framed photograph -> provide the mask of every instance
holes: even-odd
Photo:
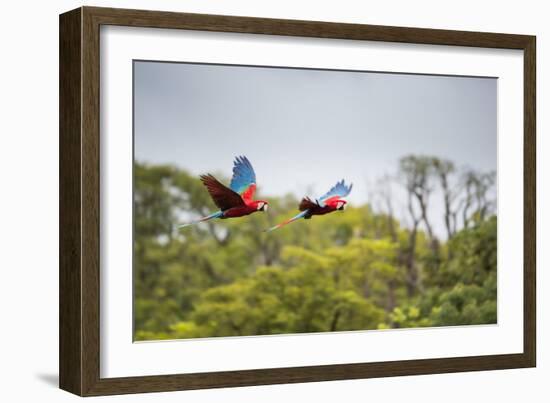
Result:
[[[535,285],[535,36],[84,7],[60,15],[60,388],[84,396],[532,367],[536,364]]]

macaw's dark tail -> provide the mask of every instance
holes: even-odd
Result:
[[[219,211],[206,216],[192,222],[178,225],[179,229],[196,224],[198,223],[207,221],[212,219],[221,217],[223,215],[223,211]]]

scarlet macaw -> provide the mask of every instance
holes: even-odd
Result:
[[[256,176],[250,161],[244,156],[234,158],[233,175],[229,188],[218,181],[213,175],[209,174],[200,176],[201,180],[207,189],[213,201],[220,210],[190,223],[179,225],[180,228],[217,218],[224,219],[229,218],[242,217],[258,211],[267,211],[268,207],[268,202],[263,200],[253,200],[254,194],[256,190]]]
[[[351,191],[353,185],[351,184],[347,187],[343,179],[335,184],[328,192],[315,201],[312,200],[308,197],[304,197],[299,204],[299,209],[301,212],[297,215],[273,227],[269,228],[266,232],[269,232],[302,218],[309,219],[315,215],[323,215],[340,210],[340,211],[344,210],[347,202],[341,198],[348,196]]]

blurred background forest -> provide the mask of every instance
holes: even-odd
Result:
[[[397,160],[395,172],[370,184],[367,204],[349,206],[345,211],[296,222],[270,234],[261,231],[297,213],[298,195],[265,198],[271,203],[269,211],[238,219],[213,221],[178,230],[176,225],[217,210],[198,177],[174,166],[134,163],[134,331],[136,340],[152,340],[209,337],[482,324],[497,323],[497,234],[495,173],[458,169],[453,162],[435,157],[411,155]],[[436,234],[435,227],[444,228],[445,235]]]

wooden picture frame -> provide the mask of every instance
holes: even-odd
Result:
[[[102,8],[82,7],[60,15],[60,345],[60,388],[81,396],[101,395],[319,381],[531,367],[536,365],[536,296],[535,292],[536,252],[536,180],[535,115],[536,89],[535,66],[535,36],[320,22]],[[100,230],[99,113],[100,109],[99,84],[100,25],[112,25],[310,37],[508,49],[518,49],[524,51],[524,269],[524,305],[523,354],[512,354],[314,366],[117,378],[100,378],[99,256]]]

